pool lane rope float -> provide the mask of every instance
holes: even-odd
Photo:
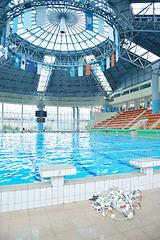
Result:
[[[111,213],[111,219],[120,220],[133,219],[135,215],[135,209],[140,209],[141,205],[138,201],[142,199],[142,192],[139,190],[135,190],[132,192],[128,190],[124,190],[117,188],[111,188],[104,191],[97,193],[93,194],[92,198],[88,200],[91,201],[91,208],[97,210],[97,212],[102,214],[102,216],[106,216],[109,213]],[[118,218],[115,215],[114,210],[115,210],[120,213],[122,217]]]

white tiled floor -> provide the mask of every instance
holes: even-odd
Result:
[[[112,220],[109,214],[105,217],[90,208],[90,201],[84,201],[76,203],[71,203],[59,205],[19,211],[4,213],[0,213],[0,240],[15,240],[20,237],[24,240],[94,240],[160,240],[160,188],[151,190],[143,191],[143,198],[141,201],[142,207],[140,210],[136,210],[135,218],[131,220],[121,221]]]

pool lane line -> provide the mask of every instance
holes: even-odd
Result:
[[[70,160],[71,159],[78,165],[85,170],[85,172],[89,173],[91,176],[99,176],[97,174],[90,170],[86,167],[85,167],[83,163],[81,163],[76,159],[74,157],[70,156]],[[57,148],[56,146],[55,149]]]
[[[137,156],[137,155],[143,158],[145,158],[145,156],[139,153],[133,152],[129,150],[125,150],[123,149],[124,152],[130,153]],[[123,150],[118,148],[112,147],[114,149],[120,151],[121,151]]]
[[[101,153],[92,149],[91,150],[91,151],[97,154],[98,153],[100,155],[104,156],[113,161],[116,161],[120,164],[126,165],[128,167],[134,168],[133,167],[132,165],[121,160],[111,158],[110,156],[104,153]]]
[[[31,172],[33,172],[33,177],[36,181],[41,182],[41,177],[39,172],[39,168],[36,164],[36,161],[33,156],[33,154],[30,150],[29,155],[30,155],[29,158],[30,161],[32,165],[31,164],[32,167]]]
[[[123,150],[120,148],[121,149],[114,147],[111,148],[119,151],[121,151],[128,152],[134,155],[137,155],[144,158],[145,156],[141,154],[133,152],[132,152],[129,150],[124,150],[123,148]],[[135,148],[141,149],[140,148],[136,146]],[[109,144],[110,142],[113,146],[113,142],[111,143],[110,141]],[[115,139],[114,142],[117,142]]]
[[[112,146],[112,149],[119,150],[117,151],[122,151],[133,154],[133,155],[137,155],[144,158],[147,157],[139,153],[132,152],[129,150],[127,150],[123,149],[123,151],[120,147],[120,149]],[[116,141],[115,140],[115,142],[116,142]],[[113,143],[112,144],[113,146]]]
[[[69,157],[78,165],[82,168],[88,173],[92,176],[97,176],[97,174],[90,170],[86,167],[84,167],[84,164],[79,162],[79,161],[71,156]]]

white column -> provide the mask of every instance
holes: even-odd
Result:
[[[128,111],[128,102],[126,102],[126,111]]]
[[[137,105],[137,99],[135,99],[134,102],[134,109],[138,109],[137,108],[138,103]]]
[[[21,106],[21,131],[23,131],[23,103]]]
[[[59,131],[59,112],[58,99],[57,102],[57,131]]]
[[[77,107],[77,131],[79,131],[79,107]]]
[[[4,102],[2,102],[2,112],[1,119],[2,117],[1,124],[1,130],[3,130],[3,126],[4,114]]]
[[[75,119],[76,121],[75,111],[75,107],[73,107],[73,130],[76,131],[76,122]]]
[[[92,115],[93,107],[91,105],[90,117],[90,124],[92,124]]]
[[[146,96],[144,102],[145,100],[145,108],[148,108],[148,98]]]
[[[65,18],[63,17],[61,17],[60,24],[60,33],[63,34],[65,33]]]
[[[39,101],[38,99],[38,104],[37,105],[38,111],[43,111],[45,107],[44,102],[41,98]],[[37,122],[37,128],[38,132],[43,131],[43,122]]]
[[[159,76],[157,75],[152,74],[152,103],[153,107],[152,105],[153,114],[158,114],[160,111],[160,99],[159,84]]]

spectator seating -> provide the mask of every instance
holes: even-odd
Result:
[[[142,113],[143,114],[141,114],[129,124],[126,128],[126,129],[130,129],[132,127],[138,122],[141,120],[146,119],[148,119],[151,113],[152,113],[152,109],[148,109],[148,111],[145,107],[144,110]]]
[[[111,116],[113,117],[106,119],[106,120],[99,123],[95,125],[93,125],[95,126],[91,128],[95,129],[100,129],[104,128],[104,127],[108,122],[113,121],[111,120],[115,118],[115,116]]]
[[[128,126],[130,122],[134,120],[136,118],[147,109],[143,108],[140,108],[142,109],[131,110],[122,112],[122,113],[117,116],[111,121],[107,123],[106,123],[104,127],[107,129],[123,129],[127,126]]]
[[[125,111],[120,114],[117,114],[117,115],[107,119],[106,120],[99,123],[92,128],[111,129],[129,129],[131,128],[137,123],[141,120],[147,119],[144,125],[139,128],[141,129],[145,129],[143,128],[150,129],[160,129],[160,113],[158,114],[152,114],[152,109],[143,108],[139,108],[141,109],[131,110]]]

